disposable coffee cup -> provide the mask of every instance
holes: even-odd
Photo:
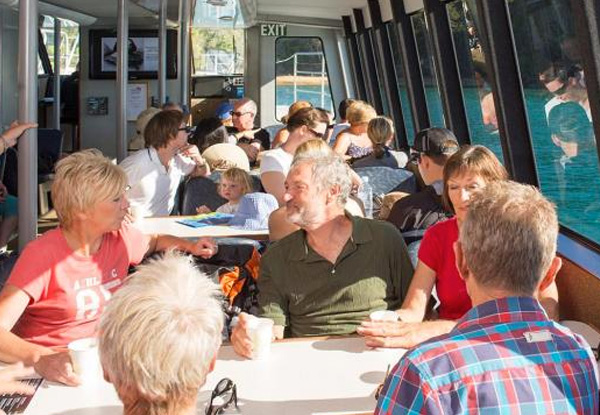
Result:
[[[370,314],[370,321],[385,322],[394,322],[398,321],[398,317],[399,317],[397,313],[391,310],[378,310],[380,311],[375,311],[371,313]]]
[[[273,336],[273,327],[274,323],[273,320],[265,318],[257,318],[255,317],[248,320],[247,327],[248,333],[252,343],[252,359],[265,359],[270,353],[271,344]]]
[[[68,348],[72,364],[75,372],[84,384],[96,382],[102,380],[102,371],[99,358],[98,349],[98,343],[96,338],[86,338],[74,341],[68,344]]]

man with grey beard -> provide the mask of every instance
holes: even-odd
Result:
[[[350,334],[372,311],[399,308],[411,281],[413,270],[402,236],[394,226],[387,223],[352,216],[343,210],[351,189],[349,168],[338,155],[330,155],[317,158],[300,158],[295,160],[286,179],[284,196],[288,220],[302,228],[271,246],[262,259],[259,280],[259,316],[274,320],[274,338]],[[232,335],[232,342],[236,351],[243,356],[250,356],[253,350],[247,331],[248,316],[242,313]]]

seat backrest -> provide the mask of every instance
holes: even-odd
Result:
[[[413,173],[403,169],[397,169],[389,167],[377,166],[375,167],[367,167],[355,168],[354,170],[360,177],[369,177],[369,183],[373,190],[373,197],[381,196],[391,192],[392,191],[400,191],[408,193],[414,193],[416,190],[416,181]]]
[[[62,149],[62,142],[63,136],[61,131],[56,129],[44,129],[42,128],[37,130],[38,136],[38,175],[41,176],[50,174],[54,171],[54,166],[59,159]]]
[[[196,214],[196,208],[205,205],[214,211],[220,206],[228,202],[218,194],[217,183],[219,181],[211,177],[193,177],[185,181],[181,206],[181,215],[192,215]]]

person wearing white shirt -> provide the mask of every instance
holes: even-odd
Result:
[[[177,189],[183,177],[189,175],[193,176],[208,175],[210,171],[195,145],[188,144],[189,130],[185,123],[185,116],[179,111],[166,110],[156,114],[149,122],[144,131],[146,148],[140,150],[123,160],[120,165],[126,172],[130,189],[128,195],[131,205],[137,209],[137,214],[144,216],[166,216],[170,214],[174,207]]]

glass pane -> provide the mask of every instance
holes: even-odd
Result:
[[[60,68],[61,75],[69,75],[76,71],[79,63],[79,25],[72,21],[61,19]],[[42,34],[42,38],[49,56],[52,69],[54,72],[54,18],[46,16],[45,15],[40,29]],[[38,62],[38,74],[43,73],[41,62]]]
[[[225,75],[239,75],[244,73],[244,33],[243,29],[222,29],[193,27],[191,30],[191,44],[193,56],[193,66],[194,76]]]
[[[382,72],[383,64],[375,44],[375,38],[374,33],[368,32],[368,42],[371,50],[374,56],[376,72],[377,80],[377,87],[378,87],[382,102],[383,114],[389,115],[391,111],[387,99],[386,91],[385,91]]]
[[[407,90],[407,82],[403,70],[401,54],[399,47],[397,28],[396,23],[390,22],[385,24],[389,34],[390,46],[394,60],[394,69],[400,97],[403,117],[406,128],[406,135],[409,143],[412,143],[416,134],[413,123],[413,119],[411,113],[411,108]]]
[[[571,2],[567,0],[548,0],[544,2],[529,0],[510,2],[510,12],[527,106],[527,110],[542,191],[557,204],[561,223],[600,244],[600,172],[597,152],[579,46],[576,40]]]
[[[450,3],[447,7],[459,69],[463,90],[464,100],[472,143],[484,145],[492,150],[499,159],[503,160],[502,151],[491,88],[487,73],[485,59],[478,35],[476,20],[477,12],[475,8],[475,2],[468,2],[463,0]]]
[[[424,13],[423,12],[411,16],[411,20],[417,44],[417,48],[420,61],[425,89],[427,104],[431,125],[441,127],[445,126],[442,104],[436,77],[428,30]]]
[[[314,106],[323,108],[335,114],[325,56],[321,39],[317,37],[279,37],[276,41],[275,47],[276,79],[276,117],[279,121],[282,116],[287,114],[290,105],[299,100],[310,101]]]

